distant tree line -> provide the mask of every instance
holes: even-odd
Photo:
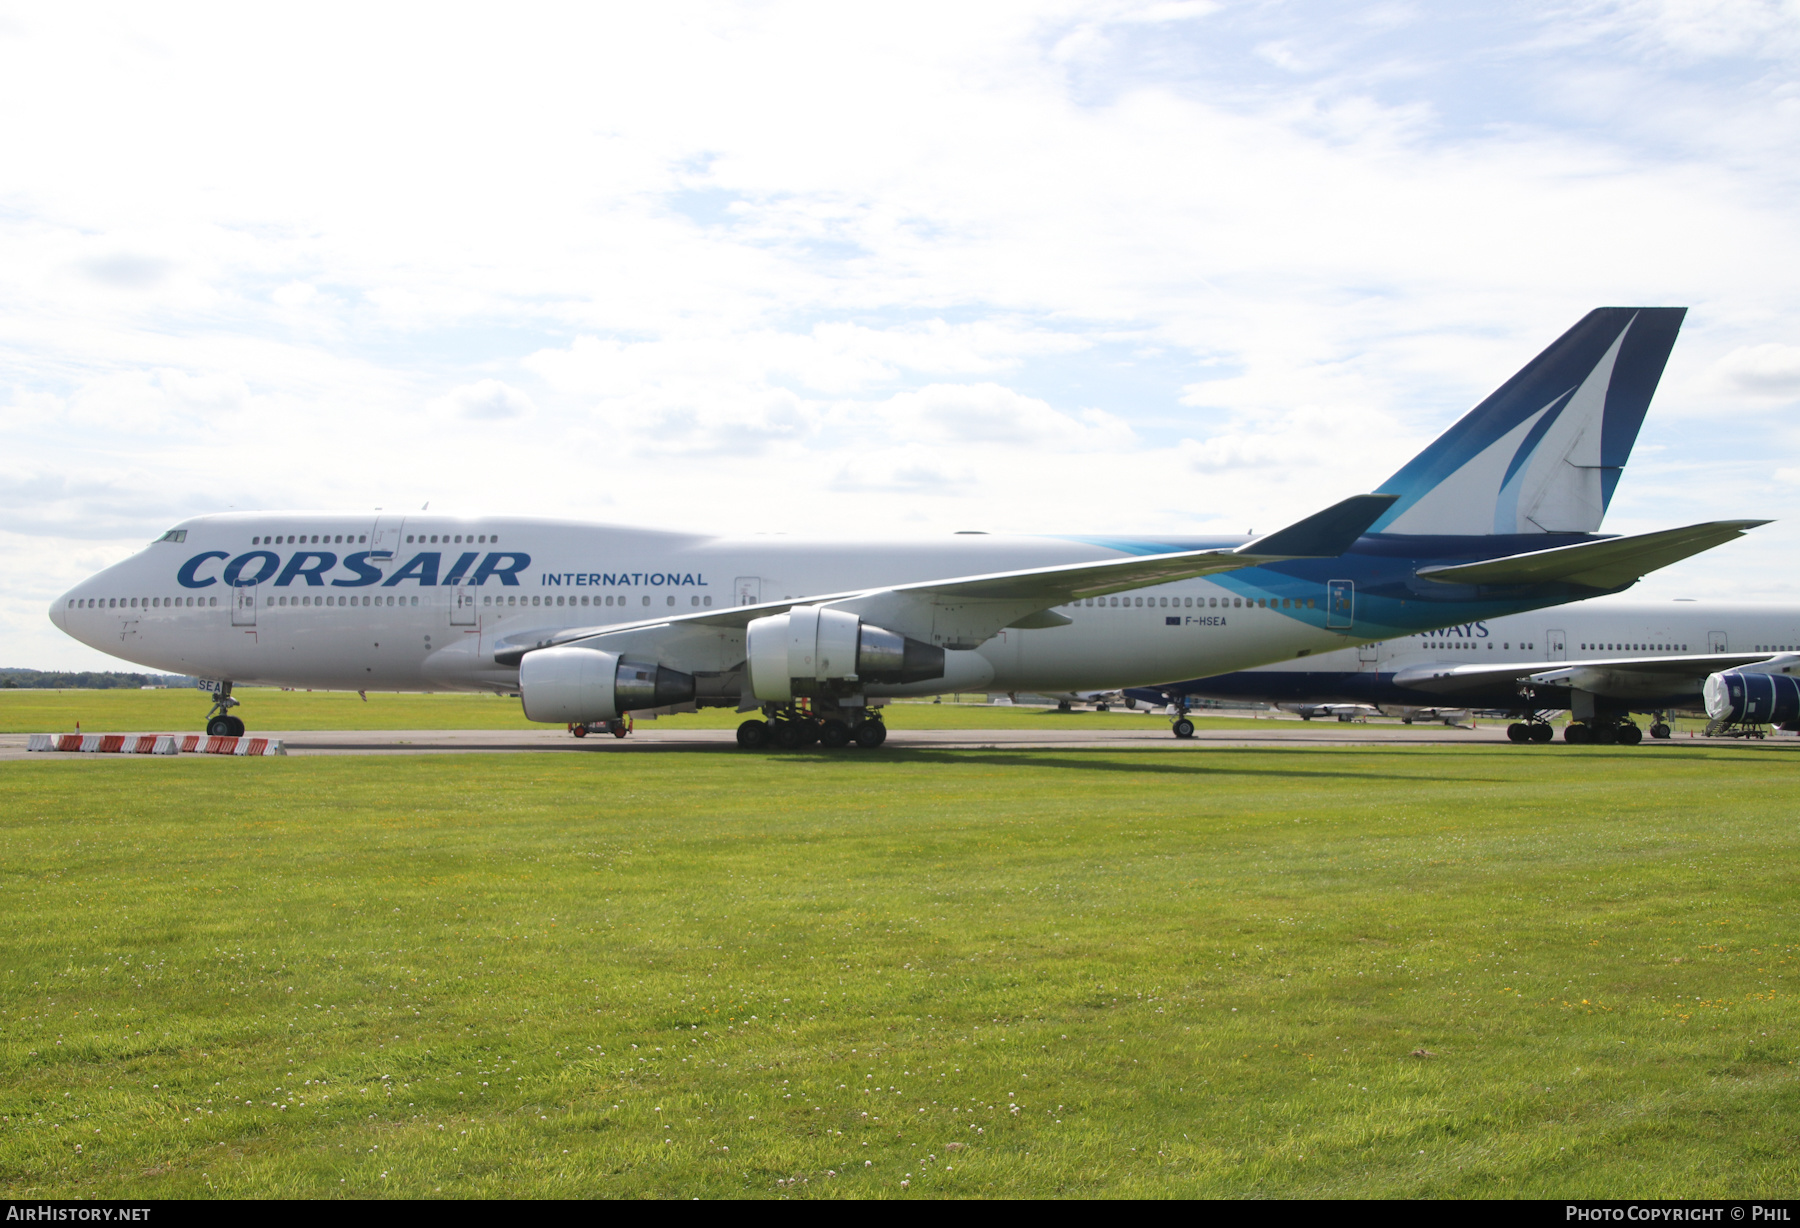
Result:
[[[0,689],[136,689],[146,687],[192,687],[193,679],[188,676],[100,671],[51,671],[0,667]]]

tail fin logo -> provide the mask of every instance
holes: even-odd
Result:
[[[1600,525],[1686,311],[1680,308],[1602,308],[1591,313],[1379,488],[1400,498],[1372,531],[1395,533],[1467,535],[1594,532]]]

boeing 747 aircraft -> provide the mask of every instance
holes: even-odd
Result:
[[[1546,714],[1566,708],[1573,715],[1564,732],[1565,741],[1637,744],[1643,733],[1629,718],[1630,712],[1652,713],[1651,737],[1669,736],[1663,713],[1705,707],[1711,676],[1785,672],[1800,647],[1800,607],[1692,600],[1648,602],[1606,599],[1469,623],[1194,681],[1129,691],[1134,700],[1183,706],[1190,697],[1245,699],[1286,705],[1342,703],[1375,705],[1390,710],[1424,707],[1509,711],[1514,714],[1513,741],[1551,741]],[[1741,706],[1732,720],[1745,720]]]
[[[1724,521],[1633,537],[1595,536],[1677,334],[1684,308],[1602,308],[1589,314],[1382,486],[1264,538],[1224,538],[959,535],[933,541],[856,543],[697,535],[552,519],[290,512],[228,513],[196,517],[63,595],[49,612],[56,625],[83,642],[138,664],[218,680],[209,733],[243,733],[233,684],[518,693],[530,720],[585,724],[709,704],[758,713],[739,727],[742,745],[879,745],[886,735],[875,699],[961,690],[1091,691],[1218,673],[1623,590],[1649,571],[1734,538],[1760,521]]]

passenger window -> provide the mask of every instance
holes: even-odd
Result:
[[[712,599],[710,595],[704,597],[703,602],[704,606],[710,607],[712,603]]]
[[[408,535],[406,538],[406,542],[409,544],[413,544],[415,540],[413,535]]]
[[[366,535],[358,535],[357,540],[358,544],[366,543]]]
[[[206,604],[211,607],[216,607],[218,602],[217,597],[212,597],[207,599],[206,600]]]
[[[647,594],[642,597],[642,604],[647,607],[651,604],[651,597]]]
[[[666,598],[666,604],[672,608],[675,604],[675,596],[672,594]]]
[[[419,598],[415,596],[410,599],[410,605],[416,607],[419,603]]]
[[[700,599],[698,595],[692,595],[690,604],[694,607],[698,607],[700,603]]]

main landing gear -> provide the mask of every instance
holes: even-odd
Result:
[[[1507,730],[1509,740],[1517,744],[1538,743],[1550,743],[1554,736],[1552,727],[1540,717],[1535,716],[1525,720],[1512,723]]]
[[[783,706],[769,705],[765,708],[766,719],[747,719],[737,729],[737,744],[744,749],[773,748],[794,751],[820,744],[828,749],[841,749],[854,744],[865,749],[876,749],[886,741],[887,731],[878,709],[843,707],[828,713],[815,713],[810,704],[791,704]]]
[[[1564,742],[1575,745],[1589,744],[1602,745],[1637,745],[1643,739],[1643,731],[1634,723],[1627,719],[1612,721],[1603,720],[1587,721],[1572,721],[1564,729]],[[1652,736],[1658,736],[1653,727]]]
[[[230,709],[240,704],[231,694],[232,682],[223,680],[215,694],[214,703],[206,722],[206,734],[215,737],[242,737],[246,730],[245,723],[239,718],[230,714]]]

